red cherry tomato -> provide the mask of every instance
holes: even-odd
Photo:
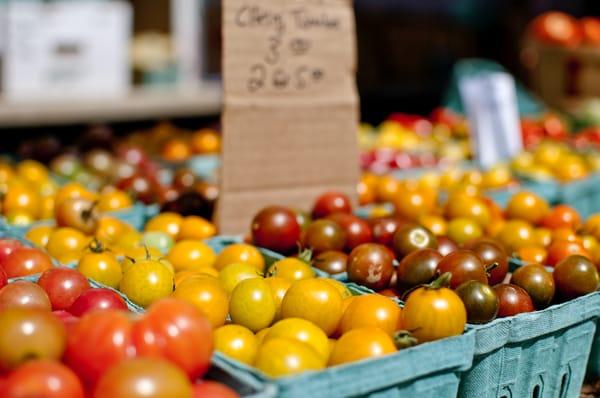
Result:
[[[546,12],[533,20],[531,27],[536,38],[541,41],[551,44],[566,46],[574,46],[580,43],[582,35],[576,19],[569,15],[561,12]]]
[[[93,310],[106,310],[110,309],[115,310],[127,310],[127,305],[122,297],[114,291],[106,288],[99,288],[97,289],[90,289],[83,292],[74,302],[68,310],[70,313],[76,316],[81,316]]]
[[[43,398],[85,398],[84,390],[80,381],[71,369],[58,362],[46,360],[34,360],[26,363],[11,373],[2,389],[2,396],[9,398],[24,398],[28,397]]]
[[[193,306],[185,302],[174,299],[164,299],[154,304],[149,308],[144,317],[134,324],[132,332],[137,355],[146,356],[157,356],[165,358],[178,366],[192,379],[203,376],[209,368],[213,347],[212,326],[206,317]]]
[[[569,228],[573,230],[577,230],[581,223],[580,217],[576,210],[566,205],[557,205],[546,215],[542,221],[542,226],[546,228],[552,229],[563,228]]]
[[[48,254],[40,250],[35,248],[22,247],[13,251],[4,261],[3,266],[8,278],[24,276],[30,275],[43,272],[48,269],[52,268],[52,261]]]
[[[251,228],[253,243],[258,246],[267,248],[280,253],[287,254],[297,250],[300,239],[301,229],[294,212],[286,208],[278,206],[270,206],[260,211],[254,218],[252,222]]]
[[[344,213],[352,213],[352,207],[348,196],[339,192],[331,191],[323,194],[316,200],[312,212],[313,219],[323,218],[331,214],[339,212]]]
[[[600,18],[594,17],[584,17],[579,21],[583,35],[583,39],[585,43],[591,45],[596,46],[600,46]]]
[[[0,240],[0,264],[2,267],[5,260],[12,252],[18,248],[23,247],[22,243],[18,240],[10,238],[4,238]]]
[[[193,386],[193,398],[239,398],[240,396],[236,391],[221,383],[212,381],[203,381]]]
[[[346,234],[346,241],[345,248],[348,252],[360,244],[372,242],[373,236],[371,229],[368,223],[360,218],[351,214],[341,213],[334,213],[326,217],[335,222],[343,228]]]
[[[66,363],[75,371],[86,385],[92,386],[97,382],[104,372],[114,365],[136,354],[132,341],[132,325],[125,312],[112,310],[90,312],[82,317],[69,331],[67,338],[67,346],[64,358]]]
[[[69,308],[82,293],[90,288],[88,280],[79,272],[70,268],[60,267],[56,267],[45,271],[39,278],[38,283],[47,293],[51,303],[53,310],[65,310]]]
[[[498,318],[511,316],[526,312],[531,312],[535,310],[532,300],[525,290],[518,286],[510,284],[499,284],[493,288],[499,300],[499,307],[497,315]]]
[[[4,269],[1,266],[0,268],[0,289],[5,286],[8,282],[8,278],[6,273]]]

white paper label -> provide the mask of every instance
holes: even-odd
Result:
[[[462,79],[459,83],[459,88],[470,126],[473,149],[476,159],[481,166],[485,168],[506,160],[520,153],[523,147],[520,127],[515,84],[513,77],[507,73],[499,72],[492,72]]]
[[[120,1],[82,1],[35,2],[10,2],[7,8],[7,36],[3,79],[5,94],[8,100],[30,100],[88,98],[112,98],[126,95],[130,86],[129,46],[132,17],[130,4]]]

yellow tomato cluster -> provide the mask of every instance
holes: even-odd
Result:
[[[216,235],[216,227],[209,221],[201,217],[195,216],[190,216],[184,217],[176,213],[170,212],[165,212],[156,216],[147,223],[145,227],[145,232],[160,232],[168,234],[175,241],[190,239],[206,239]]]

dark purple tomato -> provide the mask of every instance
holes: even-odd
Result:
[[[286,208],[278,206],[271,206],[263,209],[253,219],[251,226],[252,241],[256,246],[267,248],[283,254],[290,254],[297,250],[300,241],[301,229],[297,221],[296,216],[292,211]]]
[[[498,297],[499,301],[499,307],[497,316],[500,318],[516,315],[522,313],[531,312],[535,310],[532,300],[526,291],[520,287],[512,284],[499,284],[493,287],[493,289]]]
[[[317,219],[326,217],[331,214],[339,212],[346,213],[352,213],[352,208],[350,200],[346,194],[334,191],[323,193],[316,201],[312,211],[312,218]]]
[[[586,257],[579,255],[571,255],[558,263],[554,268],[553,275],[557,291],[563,299],[569,299],[581,296],[597,290],[600,286],[600,276],[594,264]]]
[[[330,251],[326,251],[316,256],[313,260],[312,265],[316,268],[333,275],[342,273],[346,271],[348,256],[344,252],[332,250]]]
[[[494,264],[498,265],[489,272],[489,284],[494,285],[502,282],[508,273],[508,257],[503,247],[495,240],[488,238],[478,238],[465,244],[464,248],[473,251],[481,258],[486,269]]]
[[[405,222],[397,218],[391,217],[380,217],[382,218],[377,218],[370,221],[373,237],[373,242],[381,244],[391,247],[393,245],[393,241],[394,233],[401,227],[405,225]]]
[[[388,288],[378,291],[377,293],[384,296],[392,298],[401,299],[401,294],[400,296],[399,292],[392,288]]]
[[[488,280],[485,268],[479,256],[471,251],[462,249],[451,253],[444,257],[438,264],[438,271],[440,275],[450,271],[452,275],[450,283],[450,288],[455,289],[460,285],[470,280],[474,280],[484,284],[488,284]]]
[[[214,210],[214,201],[208,201],[195,191],[188,191],[190,192],[181,193],[172,201],[164,203],[161,208],[161,212],[175,212],[185,216],[196,215],[208,219],[212,219],[212,215]]]
[[[437,238],[427,229],[420,226],[408,225],[410,226],[405,226],[399,229],[394,233],[393,242],[393,247],[398,258],[402,258],[412,252],[418,250],[428,248],[434,249],[437,248]]]
[[[464,283],[457,287],[456,292],[463,302],[467,311],[467,320],[469,323],[480,324],[489,322],[495,318],[499,309],[499,299],[494,290],[491,286],[472,280]]]
[[[404,257],[400,262],[396,270],[397,279],[397,283],[407,287],[411,287],[422,284],[428,283],[435,278],[438,265],[442,257],[435,249],[421,249],[413,252]]]
[[[437,239],[438,243],[438,247],[437,249],[439,253],[443,256],[445,256],[457,250],[458,250],[458,245],[451,239],[445,236],[438,236]]]
[[[339,226],[336,222],[325,219],[321,219],[312,222],[306,230],[304,237],[304,246],[312,250],[314,254],[319,254],[325,251],[334,250],[344,250],[346,239],[346,235],[342,227]]]
[[[555,290],[555,285],[553,277],[551,273],[547,271],[544,267],[538,264],[528,264],[519,268],[512,274],[510,282],[512,284],[521,287],[528,293],[532,300],[536,309],[542,309],[547,307],[551,302],[554,296]]]
[[[326,217],[328,219],[334,221],[343,228],[346,236],[346,241],[345,248],[348,252],[360,244],[372,242],[373,238],[371,229],[368,223],[364,220],[351,214],[343,213],[334,213]]]
[[[347,269],[349,280],[375,290],[380,290],[388,287],[394,271],[393,262],[393,257],[389,250],[383,245],[371,243],[367,243],[358,246],[349,254]]]

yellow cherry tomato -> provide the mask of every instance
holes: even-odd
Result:
[[[87,246],[91,238],[86,237],[83,233],[73,228],[65,227],[54,229],[50,235],[47,242],[46,249],[50,255],[58,260],[61,264],[67,264],[79,260],[83,254],[86,246]]]
[[[211,323],[214,329],[224,325],[229,309],[229,301],[227,293],[216,278],[202,278],[190,277],[180,283],[172,294],[173,297],[186,301],[192,304],[202,311]]]
[[[248,279],[254,278],[258,278],[263,277],[256,269],[253,265],[244,263],[234,263],[229,265],[222,269],[219,273],[219,278],[222,285],[229,294],[231,294],[235,287],[242,281]]]
[[[329,357],[329,343],[327,335],[317,326],[311,322],[300,318],[288,318],[279,321],[272,326],[264,339],[264,343],[274,338],[287,338],[299,341],[307,344],[321,356],[326,363]]]
[[[293,257],[289,257],[280,260],[272,264],[268,269],[267,274],[271,276],[278,276],[292,281],[296,281],[304,279],[315,278],[315,273],[311,266],[298,258]]]
[[[215,350],[221,352],[229,357],[252,366],[258,350],[258,339],[251,330],[239,325],[226,325],[219,328],[214,331],[214,344]]]
[[[130,197],[124,191],[118,190],[113,190],[108,192],[102,193],[99,197],[97,205],[98,209],[103,212],[116,211],[125,209],[131,207],[133,203]]]
[[[200,240],[207,239],[217,234],[215,225],[210,222],[202,217],[194,216],[189,216],[184,218],[181,224],[177,239],[180,240],[191,239]]]
[[[176,271],[187,270],[193,270],[205,267],[211,267],[215,265],[216,255],[210,246],[203,242],[194,240],[183,240],[176,243],[175,244],[167,256],[167,258],[173,265]]]
[[[174,284],[174,278],[173,274],[164,264],[159,261],[153,260],[143,260],[137,262],[124,272],[119,288],[131,301],[143,307],[147,307],[156,301],[169,296],[173,292]]]
[[[230,305],[230,315],[233,322],[246,327],[255,332],[271,325],[276,313],[276,307],[275,300],[268,284],[263,278],[253,278],[244,280],[237,285],[231,294]]]
[[[49,238],[54,229],[54,227],[50,225],[41,225],[30,228],[25,235],[25,238],[32,242],[35,245],[41,248],[45,248],[49,240]]]
[[[158,215],[152,219],[146,224],[145,229],[146,232],[153,231],[163,232],[169,234],[174,240],[177,239],[181,226],[183,222],[183,217],[178,214],[170,212],[166,212]]]
[[[266,374],[272,377],[281,377],[293,375],[312,370],[317,371],[325,368],[325,363],[320,355],[312,349],[309,345],[295,340],[283,338],[276,338],[264,342],[262,346],[259,348],[255,362],[255,367]]]
[[[292,282],[284,278],[278,277],[270,277],[265,279],[271,289],[271,291],[275,300],[276,307],[276,311],[275,320],[281,319],[281,305],[284,297],[292,283]]]
[[[88,278],[113,288],[118,288],[123,274],[122,268],[114,254],[106,251],[100,252],[89,252],[83,255],[79,261],[77,267],[78,271]]]
[[[257,248],[251,245],[243,243],[235,243],[224,248],[219,254],[215,263],[215,268],[219,270],[230,264],[242,262],[243,263],[252,264],[260,272],[264,272],[265,262],[263,256]]]
[[[366,327],[352,330],[342,336],[334,345],[329,361],[329,365],[333,366],[386,355],[396,352],[397,350],[391,337],[381,329],[373,327]]]

